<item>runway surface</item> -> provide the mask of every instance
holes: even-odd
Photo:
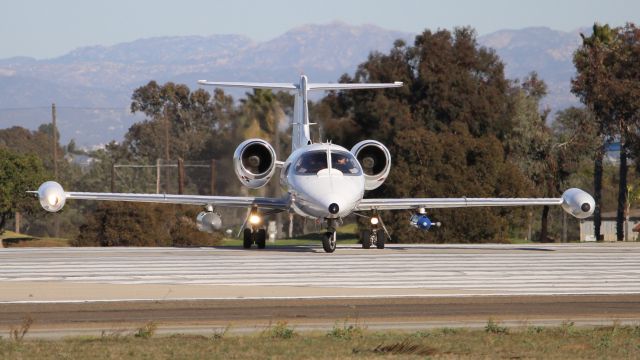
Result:
[[[363,250],[354,246],[342,247],[332,254],[325,254],[320,247],[275,248],[267,251],[220,248],[82,248],[4,249],[0,251],[0,284],[5,290],[0,293],[0,301],[69,301],[127,299],[170,299],[195,298],[199,299],[362,296],[410,296],[527,295],[586,294],[640,294],[640,247],[635,244],[568,244],[563,245],[450,245],[391,246],[384,250]],[[64,286],[67,292],[47,293],[47,287]],[[99,289],[120,289],[101,294]],[[83,294],[75,290],[97,289]],[[34,290],[20,293],[19,288]]]
[[[190,332],[234,323],[235,329],[253,329],[279,319],[285,319],[301,328],[325,328],[344,318],[359,318],[372,328],[414,328],[436,326],[481,326],[489,317],[507,322],[556,323],[567,320],[593,324],[609,323],[613,320],[636,324],[640,318],[640,245],[613,244],[503,245],[392,245],[384,250],[364,250],[354,246],[341,246],[332,254],[325,254],[320,247],[289,247],[247,251],[235,248],[82,248],[0,249],[0,329],[16,325],[25,314],[32,314],[39,325],[33,331],[40,336],[94,332],[150,321],[161,321],[163,331]]]

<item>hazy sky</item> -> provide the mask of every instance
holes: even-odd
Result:
[[[598,22],[621,25],[628,21],[640,23],[640,1],[636,0],[482,0],[468,1],[442,0],[438,1],[400,0],[375,1],[355,0],[317,0],[313,1],[269,0],[264,1],[232,0],[171,0],[41,0],[3,0],[0,12],[0,58],[15,56],[28,56],[43,58],[58,56],[80,46],[113,44],[145,37],[175,35],[205,35],[227,33],[244,34],[256,40],[269,40],[296,26],[309,23],[327,23],[337,19],[352,24],[373,24],[389,29],[418,32],[426,28],[450,28],[461,25],[471,25],[482,35],[499,29],[544,26],[567,31]]]

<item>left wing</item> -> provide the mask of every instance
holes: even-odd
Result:
[[[429,209],[448,208],[477,207],[518,206],[547,206],[560,205],[567,212],[577,218],[583,219],[592,215],[595,209],[595,202],[592,196],[581,189],[572,188],[565,191],[560,198],[446,198],[394,198],[364,199],[356,206],[355,211],[382,210],[418,209],[423,208]]]
[[[359,211],[372,210],[390,210],[413,209],[425,208],[429,209],[446,208],[473,207],[498,206],[517,206],[540,205],[560,205],[564,202],[562,198],[466,198],[392,198],[370,199],[363,199],[355,209]]]
[[[68,192],[64,191],[61,185],[52,181],[48,181],[41,185],[38,191],[31,191],[38,195],[41,204],[44,209],[51,212],[59,211],[64,205],[67,199],[72,199],[106,201],[119,201],[176,204],[229,207],[249,207],[256,206],[263,209],[282,211],[289,209],[289,198],[245,197],[223,196],[181,195],[157,194],[117,193],[83,192]]]

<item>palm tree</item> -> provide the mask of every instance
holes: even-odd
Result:
[[[609,71],[605,61],[613,46],[616,34],[615,30],[606,25],[600,25],[596,23],[593,27],[593,34],[588,37],[581,33],[583,45],[575,51],[573,60],[577,71],[577,77],[572,80],[572,92],[580,98],[583,103],[587,105],[596,116],[594,118],[597,123],[599,146],[596,151],[594,161],[594,198],[596,205],[594,213],[594,230],[597,240],[600,240],[602,191],[603,165],[603,159],[607,142],[612,136],[613,130],[613,118],[606,103],[607,91],[607,81],[610,76]]]

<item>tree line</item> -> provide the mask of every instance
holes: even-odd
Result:
[[[634,24],[616,28],[596,24],[574,55],[577,74],[572,82],[572,90],[586,106],[551,114],[541,105],[548,88],[535,72],[522,79],[506,79],[503,63],[493,49],[479,46],[472,28],[433,31],[427,30],[415,37],[413,45],[397,40],[388,53],[373,53],[351,74],[342,75],[339,82],[379,82],[404,81],[405,87],[380,91],[331,92],[309,106],[312,119],[320,123],[313,133],[314,141],[330,140],[349,148],[362,139],[376,139],[387,145],[392,155],[392,170],[385,184],[365,196],[372,197],[559,197],[564,189],[577,186],[594,193],[597,203],[595,217],[597,230],[602,209],[618,208],[619,236],[629,207],[629,180],[632,184],[637,174],[628,171],[640,150],[637,133],[640,81],[640,34]],[[154,164],[158,158],[168,162],[207,162],[216,158],[216,193],[226,194],[278,196],[280,192],[275,181],[259,191],[242,188],[232,172],[233,149],[245,138],[260,137],[272,142],[281,160],[289,151],[293,97],[286,93],[255,89],[238,102],[218,88],[212,93],[202,89],[192,90],[185,84],[150,82],[132,92],[131,112],[144,114],[146,120],[133,124],[122,141],[94,151],[79,151],[73,142],[58,149],[67,158],[87,155],[92,161],[89,167],[81,167],[68,160],[60,161],[59,180],[65,188],[81,191],[110,191],[113,164]],[[44,125],[34,132],[17,127],[0,130],[1,169],[24,169],[3,171],[8,179],[17,173],[28,174],[20,185],[8,180],[1,181],[0,225],[6,225],[17,210],[26,214],[22,230],[37,235],[58,235],[73,238],[76,245],[183,245],[216,243],[223,235],[196,234],[194,220],[197,209],[187,207],[84,202],[70,202],[59,216],[36,211],[37,201],[26,198],[22,190],[36,188],[41,180],[52,176],[51,125]],[[409,212],[384,212],[383,218],[396,242],[473,242],[506,241],[516,238],[543,241],[577,238],[577,221],[556,208],[540,208],[438,209],[429,214],[444,224],[440,229],[426,233],[408,226]],[[118,191],[147,192],[158,176],[153,171],[131,170],[118,172]],[[194,168],[184,178],[186,193],[209,194],[211,179],[206,169]],[[619,168],[602,160],[607,144],[617,141],[621,144]],[[168,194],[177,192],[175,168],[164,168],[161,189]],[[226,219],[243,219],[244,213],[228,209]]]

